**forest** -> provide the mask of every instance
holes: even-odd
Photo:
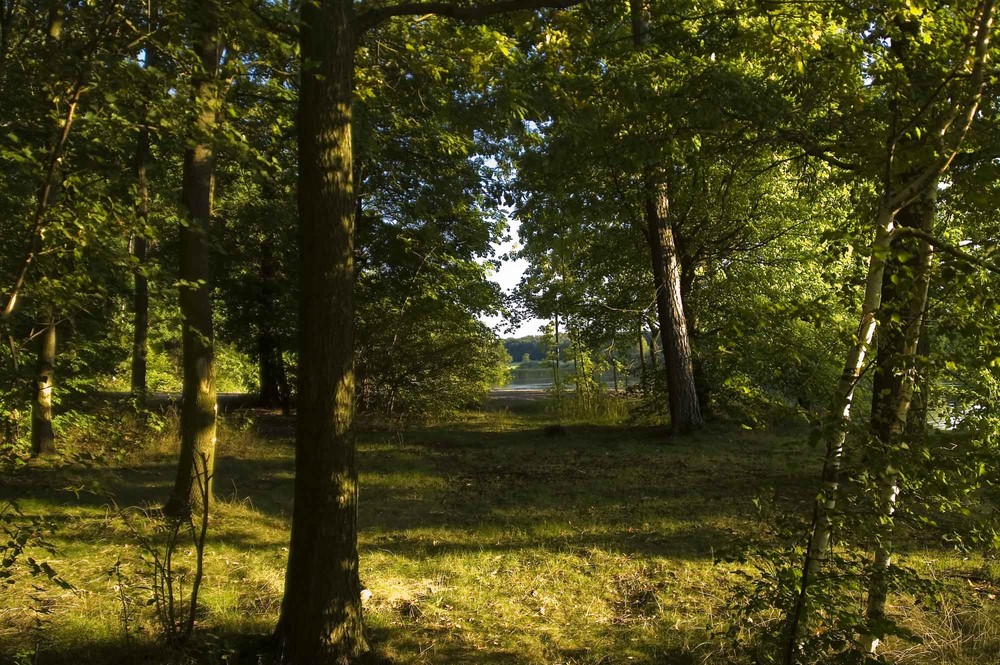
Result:
[[[0,0],[0,665],[331,665],[408,663],[753,665],[1000,664],[1000,69],[991,0]],[[514,285],[497,280],[513,264],[525,267]]]

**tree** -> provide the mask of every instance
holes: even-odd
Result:
[[[362,624],[357,549],[357,479],[353,426],[355,379],[353,366],[355,182],[351,136],[355,52],[363,32],[394,16],[435,14],[473,21],[509,11],[578,4],[570,1],[548,3],[513,0],[473,8],[437,3],[400,4],[368,9],[356,16],[353,0],[324,0],[301,6],[302,77],[299,104],[299,172],[298,195],[302,273],[302,301],[300,319],[300,356],[295,495],[285,592],[277,631],[285,661],[292,663],[348,662],[367,651]]]
[[[213,0],[209,2],[192,2],[188,10],[193,48],[197,58],[192,79],[192,117],[190,127],[190,144],[185,153],[182,199],[189,217],[181,227],[180,286],[180,302],[183,330],[183,361],[184,373],[181,418],[181,448],[175,485],[164,510],[169,514],[186,514],[211,497],[215,458],[217,405],[212,310],[209,269],[215,146],[220,101],[219,62],[223,49],[219,31],[219,7]]]

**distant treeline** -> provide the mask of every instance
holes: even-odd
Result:
[[[546,344],[543,336],[539,335],[534,335],[515,338],[508,338],[502,340],[507,351],[513,362],[520,362],[524,360],[527,354],[527,360],[536,361],[540,361],[545,359],[550,347],[551,342]],[[568,340],[560,340],[560,347],[565,350],[568,346]]]

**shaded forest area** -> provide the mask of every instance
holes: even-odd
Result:
[[[991,663],[999,651],[1000,309],[997,256],[1000,147],[995,1],[547,0],[444,1],[266,0],[0,0],[0,430],[0,663],[744,663]],[[548,321],[537,337],[502,340],[484,319]],[[528,266],[512,291],[490,278],[509,259]],[[505,391],[516,371],[545,377],[545,386]]]

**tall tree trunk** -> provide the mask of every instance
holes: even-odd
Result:
[[[681,289],[681,271],[669,214],[670,199],[666,183],[656,181],[654,168],[647,168],[644,177],[647,190],[645,198],[646,238],[650,251],[667,382],[672,431],[676,434],[684,434],[698,429],[704,424],[695,385],[690,342]],[[644,48],[648,40],[646,9],[641,0],[629,0],[632,29],[633,45],[637,50]]]
[[[198,58],[198,67],[193,78],[193,106],[192,145],[185,152],[183,168],[182,199],[189,215],[180,232],[180,308],[182,317],[183,377],[181,423],[181,450],[174,489],[164,511],[176,515],[202,508],[201,501],[211,499],[215,457],[217,404],[210,276],[210,227],[212,212],[215,161],[214,146],[219,100],[218,70],[221,47],[219,32],[219,8],[215,0],[191,0],[188,9],[192,30],[192,39]]]
[[[33,456],[56,453],[53,425],[53,403],[54,375],[57,334],[56,324],[51,316],[39,337],[35,386],[32,405],[31,436],[31,451]]]
[[[894,213],[884,207],[879,211],[875,238],[872,243],[864,298],[858,327],[852,344],[848,349],[842,373],[834,392],[825,428],[826,453],[822,475],[822,495],[815,527],[811,535],[808,553],[811,573],[818,571],[827,556],[832,538],[833,520],[836,507],[840,473],[847,431],[850,420],[855,389],[874,337],[877,324],[876,315],[881,305],[883,273],[892,235]]]
[[[147,257],[147,240],[145,236],[148,220],[149,204],[147,174],[150,155],[150,136],[145,112],[143,113],[142,124],[137,143],[135,164],[138,190],[137,214],[138,228],[131,241],[131,253],[135,260],[133,272],[134,283],[133,304],[133,345],[131,367],[131,393],[140,405],[144,403],[147,390],[147,358],[149,323],[148,313],[149,305],[149,294],[148,281],[144,271]]]
[[[834,392],[824,429],[825,455],[821,478],[821,492],[816,501],[796,604],[789,616],[783,661],[785,665],[791,665],[796,662],[799,627],[804,618],[807,592],[812,580],[820,571],[828,558],[832,541],[846,436],[852,411],[854,392],[874,337],[881,300],[885,262],[890,246],[895,213],[891,208],[883,204],[878,211],[875,237],[872,243],[859,324],[853,341],[847,352],[843,370]]]
[[[130,249],[135,261],[133,272],[134,283],[133,298],[133,343],[130,387],[132,396],[140,405],[144,404],[147,394],[148,339],[149,333],[149,285],[145,270],[148,250],[149,202],[148,177],[152,159],[148,102],[142,108],[136,147],[135,162],[138,198],[136,206],[137,230],[133,236]],[[156,49],[151,41],[144,43],[144,68],[156,65]],[[158,22],[150,4],[146,29],[152,34]],[[146,93],[152,97],[152,90]]]
[[[357,545],[358,476],[355,464],[353,314],[355,199],[353,183],[351,134],[354,51],[358,35],[352,0],[323,0],[301,4],[301,56],[303,64],[298,121],[299,145],[299,207],[302,284],[296,473],[290,547],[283,602],[277,632],[284,663],[316,665],[352,662],[368,650],[363,630]]]
[[[653,191],[646,204],[647,232],[653,263],[654,273],[659,272],[657,296],[657,303],[669,398],[672,431],[676,434],[685,434],[698,429],[704,424],[694,379],[694,368],[686,318],[680,289],[681,279],[680,268],[669,218],[669,196],[666,185],[662,183],[651,187]]]
[[[892,565],[891,541],[896,503],[899,490],[900,466],[893,453],[899,439],[906,431],[909,412],[913,399],[917,373],[917,354],[929,290],[933,252],[925,240],[912,239],[904,244],[917,247],[912,261],[898,261],[894,273],[893,303],[886,301],[883,307],[883,317],[896,312],[903,325],[894,327],[889,344],[884,346],[880,338],[879,354],[885,351],[884,365],[879,369],[890,378],[882,380],[886,387],[872,416],[872,429],[884,455],[885,466],[879,477],[879,529],[876,535],[876,545],[871,578],[869,582],[866,620],[870,626],[879,624],[885,617],[885,607],[888,594],[888,574]],[[917,227],[929,234],[933,228],[937,190],[935,182],[916,200],[897,214],[898,226]],[[877,636],[869,634],[862,639],[870,654],[874,654],[880,641]]]

